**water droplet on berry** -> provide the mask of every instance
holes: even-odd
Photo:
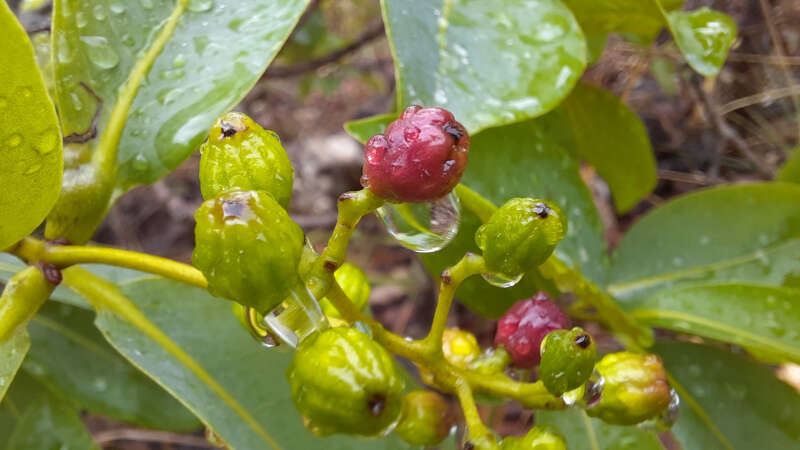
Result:
[[[416,252],[423,253],[435,252],[443,248],[454,238],[457,233],[460,220],[460,203],[457,196],[452,192],[446,196],[433,202],[392,204],[387,203],[376,211],[377,216],[385,226],[388,232],[402,245]]]
[[[605,383],[604,378],[595,368],[585,386],[584,394],[579,403],[582,408],[590,407],[599,401],[602,395]]]
[[[300,282],[292,291],[289,297],[284,302],[264,316],[263,322],[274,334],[280,341],[294,348],[306,337],[315,332],[330,327],[322,311],[318,302],[304,284]]]
[[[483,273],[482,277],[490,284],[497,287],[504,288],[512,287],[518,283],[523,278],[524,274],[520,274],[515,277],[509,277],[505,275],[497,273]]]
[[[659,415],[652,419],[639,423],[638,428],[648,431],[658,433],[668,431],[678,419],[680,406],[680,398],[675,389],[670,389],[670,401],[667,408],[664,409]]]

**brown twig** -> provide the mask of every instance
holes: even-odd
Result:
[[[184,445],[203,448],[213,449],[206,439],[200,437],[161,431],[134,429],[124,429],[117,429],[105,430],[94,434],[93,439],[95,443],[101,446],[107,445],[117,441],[128,441],[149,442]]]
[[[368,28],[357,38],[351,43],[343,47],[324,56],[290,66],[274,66],[269,68],[266,72],[264,76],[268,78],[286,78],[295,76],[318,69],[326,65],[333,63],[363,47],[363,46],[384,35],[384,24],[380,22]]]

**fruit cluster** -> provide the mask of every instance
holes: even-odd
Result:
[[[376,437],[393,431],[411,445],[435,446],[451,433],[458,418],[444,394],[458,397],[468,429],[464,436],[465,449],[566,449],[565,438],[553,427],[536,425],[525,436],[499,439],[480,422],[472,390],[494,397],[509,397],[535,408],[562,409],[574,404],[584,408],[589,415],[614,424],[634,424],[657,417],[667,409],[673,398],[659,357],[626,352],[606,354],[597,364],[597,346],[593,337],[572,322],[544,290],[517,302],[498,321],[493,347],[482,351],[474,335],[458,328],[445,329],[446,316],[459,284],[467,277],[480,274],[517,280],[548,260],[568,229],[566,217],[557,205],[543,199],[513,198],[497,209],[478,230],[474,239],[482,255],[469,254],[442,274],[439,302],[430,335],[416,342],[391,334],[363,313],[370,293],[369,279],[358,267],[343,262],[347,240],[359,218],[385,203],[431,203],[451,193],[466,169],[470,142],[466,129],[445,109],[410,106],[380,134],[367,141],[361,194],[346,194],[340,200],[340,221],[327,248],[320,255],[307,245],[303,233],[286,211],[291,195],[293,171],[279,138],[240,113],[230,113],[217,120],[201,150],[200,179],[205,202],[198,210],[193,263],[205,274],[211,294],[233,300],[238,318],[257,339],[278,345],[289,329],[309,325],[305,333],[297,331],[297,347],[287,373],[294,402],[309,430],[321,436],[339,433]],[[411,391],[392,353],[408,358],[418,366],[421,380],[433,389]],[[298,292],[309,292],[308,287],[321,287],[324,297],[298,306]],[[529,381],[531,369],[537,369],[537,381]],[[516,382],[510,374],[526,374]]]

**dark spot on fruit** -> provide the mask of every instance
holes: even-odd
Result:
[[[552,210],[546,204],[542,202],[539,202],[534,205],[533,212],[539,217],[543,219],[548,217]]]
[[[324,261],[324,269],[330,272],[333,272],[338,269],[339,265],[335,261],[329,260]]]
[[[52,264],[41,262],[37,262],[36,265],[41,271],[45,279],[50,283],[56,285],[60,284],[62,280],[62,274],[60,270]]]
[[[464,134],[463,129],[457,125],[451,122],[444,123],[443,129],[446,133],[452,136],[455,140],[459,140]]]
[[[244,210],[246,206],[244,202],[238,199],[236,200],[223,200],[222,208],[223,212],[223,219],[235,218],[239,218],[243,216]]]
[[[473,450],[475,447],[473,443],[469,441],[468,441],[464,443],[463,450]]]
[[[576,345],[583,349],[584,349],[588,348],[591,344],[591,338],[589,335],[585,334],[581,334],[581,335],[576,336],[574,341]]]
[[[243,131],[247,128],[243,126],[237,126],[228,122],[222,121],[220,125],[221,129],[221,138],[229,138],[235,135],[238,132]]]
[[[374,394],[368,401],[368,408],[369,412],[372,416],[377,417],[381,415],[384,410],[386,406],[386,397],[382,394]]]

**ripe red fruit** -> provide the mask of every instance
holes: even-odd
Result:
[[[362,185],[380,197],[392,202],[418,202],[433,201],[446,195],[457,185],[466,166],[469,147],[469,137],[466,130],[449,111],[438,107],[426,108],[418,106],[408,106],[400,117],[388,125],[384,133],[373,136],[366,144],[365,153],[366,159],[361,180]]]
[[[539,364],[541,342],[548,333],[554,330],[570,328],[569,318],[554,304],[546,292],[539,292],[531,298],[517,301],[498,322],[497,329],[494,342],[496,346],[502,345],[511,355],[515,366],[522,368],[530,368]]]

